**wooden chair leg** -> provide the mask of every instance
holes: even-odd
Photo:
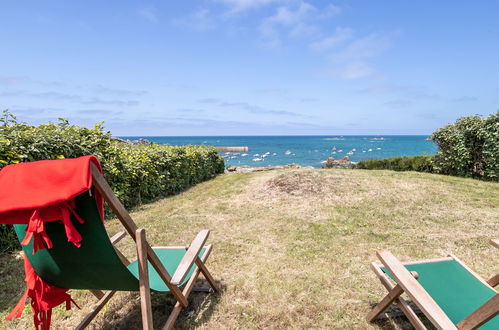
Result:
[[[206,258],[196,258],[195,262],[197,266],[203,274],[206,279],[209,283],[214,292],[218,292],[220,291],[216,283],[211,274],[204,264],[204,259],[205,261],[210,253],[211,253],[212,246],[211,244],[206,246],[206,249],[205,254]],[[184,247],[187,251],[188,247],[188,246]]]
[[[427,330],[426,326],[422,322],[406,300],[400,296],[395,300],[395,302],[402,312],[407,318],[412,325],[413,325],[415,329],[420,330]],[[371,264],[371,268],[374,272],[385,288],[390,291],[395,287],[387,278],[381,270],[375,263]],[[417,275],[414,272],[413,275]]]
[[[168,330],[172,329],[174,324],[180,313],[182,309],[183,308],[179,302],[176,302],[172,311],[168,319],[163,328],[163,330]],[[200,269],[196,267],[196,270],[195,270],[186,284],[182,293],[183,293],[185,297],[188,297],[191,292],[196,281],[200,273]]]
[[[407,316],[406,315],[403,311],[399,310],[398,311],[388,312],[383,313],[378,316],[376,320],[387,319],[391,319],[401,317]],[[423,314],[421,310],[416,306],[409,304],[414,312],[414,313],[419,314]]]
[[[91,312],[86,315],[85,317],[75,329],[80,330],[85,329],[96,316],[102,309],[105,305],[112,297],[116,292],[117,291],[107,291],[93,308]]]
[[[152,310],[151,305],[151,299],[149,281],[148,267],[147,248],[148,248],[144,229],[138,229],[136,232],[136,241],[137,245],[138,265],[139,272],[140,294],[141,306],[142,324],[144,330],[153,330]]]
[[[186,284],[182,292],[185,297],[188,297],[193,290],[194,285],[199,275],[202,271],[201,269],[203,268],[207,270],[204,264],[211,252],[212,246],[208,245],[205,252],[201,258],[196,258],[196,264],[198,264],[198,259],[202,267],[197,267]],[[172,311],[162,330],[168,330],[172,329],[174,324],[180,313],[183,308],[179,302],[176,302]],[[212,286],[214,290],[218,290],[217,285],[213,286],[208,277],[206,277]],[[211,279],[214,285],[215,283],[209,272],[208,271],[207,274]]]
[[[105,293],[100,290],[89,290],[96,298],[100,300],[104,295],[104,294]]]
[[[198,257],[195,262],[198,268],[203,274],[207,281],[208,281],[214,292],[218,292],[220,291],[217,284],[216,283],[211,274],[208,270],[204,264],[203,260],[202,260]],[[205,253],[208,252],[208,249],[212,250],[211,249],[211,245],[210,245]]]
[[[369,312],[366,318],[367,318],[368,322],[372,322],[373,321],[386,309],[404,292],[402,288],[398,283],[393,289],[391,289],[387,295]]]

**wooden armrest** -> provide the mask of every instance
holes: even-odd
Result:
[[[211,231],[207,230],[200,231],[192,242],[180,263],[177,268],[171,280],[171,284],[178,286],[186,276],[189,270],[193,264],[196,260],[200,251],[203,247]]]
[[[497,239],[492,239],[490,240],[490,244],[499,249],[499,238],[495,238]]]
[[[499,314],[499,294],[497,294],[486,302],[473,312],[456,325],[458,329],[475,329],[479,327],[494,317]]]
[[[488,280],[487,281],[488,284],[493,287],[499,285],[499,273],[495,275]],[[499,238],[495,238],[497,239],[491,239],[490,242],[491,245],[499,249]]]
[[[113,245],[117,243],[126,236],[126,233],[123,231],[117,233],[110,238],[110,240]]]
[[[443,329],[455,329],[456,327],[453,323],[433,299],[413,276],[402,264],[399,260],[388,251],[383,250],[376,251],[377,256],[383,264],[390,272],[397,282],[421,310],[432,322],[436,327]]]
[[[487,279],[487,283],[492,287],[496,287],[495,286],[499,285],[499,273],[493,276],[488,280]]]

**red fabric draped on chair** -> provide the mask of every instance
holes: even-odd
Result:
[[[90,164],[94,163],[102,173],[99,161],[93,156],[85,156],[72,159],[49,160],[9,165],[0,170],[0,224],[27,224],[27,233],[21,244],[28,245],[33,239],[33,255],[38,250],[52,247],[52,242],[46,233],[44,223],[50,221],[60,221],[64,227],[69,242],[79,247],[82,240],[81,236],[72,224],[71,215],[82,224],[84,220],[75,213],[74,198],[86,191],[94,195],[102,218],[104,214],[103,199],[97,191],[90,190],[92,186],[92,178]],[[25,255],[24,257],[26,292],[6,319],[10,319],[21,316],[27,297],[31,297],[31,304],[34,315],[35,329],[48,329],[50,325],[51,309],[66,301],[66,308],[70,309],[72,300],[66,289],[53,286],[47,283],[36,274]]]

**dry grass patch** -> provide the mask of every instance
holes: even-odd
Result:
[[[367,265],[375,260],[374,249],[387,248],[403,260],[437,257],[450,253],[456,254],[483,277],[488,277],[497,271],[497,252],[486,243],[491,236],[499,236],[497,224],[499,213],[499,184],[420,173],[383,171],[294,169],[277,171],[229,174],[201,184],[179,195],[164,199],[135,210],[131,215],[140,226],[146,229],[150,243],[160,245],[188,244],[198,231],[205,228],[213,230],[209,241],[215,245],[208,265],[216,279],[220,281],[224,292],[217,296],[200,293],[193,294],[189,308],[183,312],[176,324],[177,328],[236,329],[371,328],[400,329],[410,327],[402,318],[371,325],[364,318],[370,307],[386,293]],[[97,319],[94,329],[134,329],[140,326],[138,293],[119,293]],[[0,258],[0,265],[7,268],[1,273],[6,280],[0,295],[0,316],[5,316],[22,292],[22,273],[20,260],[5,256]],[[57,308],[53,321],[54,328],[67,328],[76,324],[91,307],[93,300],[89,294],[78,290],[74,294],[83,309],[69,312]],[[156,325],[165,320],[173,303],[171,297],[153,294],[154,318]],[[31,327],[31,316],[27,312],[20,321],[2,323],[2,327]],[[130,241],[125,240],[118,245],[130,258],[134,258],[134,248]],[[107,226],[111,235],[120,229],[118,221],[108,221]]]

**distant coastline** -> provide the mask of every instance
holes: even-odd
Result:
[[[361,160],[385,158],[400,156],[410,156],[426,154],[435,154],[437,150],[435,143],[428,140],[428,135],[301,135],[299,136],[120,136],[119,138],[131,140],[145,139],[154,143],[176,145],[200,144],[218,146],[249,146],[249,152],[225,152],[221,153],[225,160],[226,165],[239,167],[244,166],[256,167],[279,166],[290,164],[298,164],[303,167],[311,167],[318,168],[322,166],[322,162],[330,157],[341,159],[346,156],[353,162],[357,162]]]

